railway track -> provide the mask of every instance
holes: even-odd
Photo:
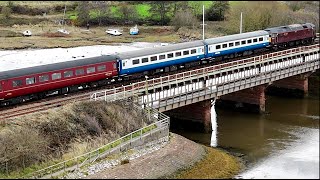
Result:
[[[90,94],[98,90],[105,89],[116,88],[122,86],[128,85],[128,84],[140,81],[144,81],[144,78],[142,78],[129,81],[117,82],[117,83],[87,90],[80,91],[75,93],[69,93],[67,96],[65,95],[50,96],[44,99],[29,102],[19,105],[1,108],[0,111],[0,121],[36,112],[38,112],[61,106],[73,102],[86,100],[90,100]],[[226,61],[213,61],[210,63],[204,64],[197,66],[192,67],[161,74],[149,76],[149,79],[156,78],[173,74],[192,70],[204,67],[210,65],[215,65],[239,60],[244,58],[248,58],[254,56],[262,55],[270,53],[270,51],[266,51],[258,54],[255,54],[244,57],[238,57],[230,59]]]
[[[19,116],[42,111],[61,106],[71,102],[79,101],[84,100],[89,100],[90,93],[85,93],[83,94],[70,96],[62,98],[56,98],[42,102],[37,102],[26,105],[22,105],[17,107],[11,108],[1,111],[0,121]]]

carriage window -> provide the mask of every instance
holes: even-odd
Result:
[[[77,69],[76,71],[76,75],[83,75],[84,73],[84,69]]]
[[[42,82],[49,81],[49,75],[40,75],[39,78],[39,82]]]
[[[139,59],[136,59],[132,61],[133,65],[138,64],[139,64]]]
[[[65,79],[67,77],[72,77],[73,76],[73,72],[71,71],[65,71],[64,74]]]
[[[176,57],[181,56],[181,52],[176,52],[175,55]]]
[[[101,65],[97,67],[97,69],[99,72],[104,71],[106,71],[106,65]]]
[[[252,43],[252,40],[251,39],[247,41],[249,43],[247,44]]]
[[[235,42],[235,46],[239,46],[240,44],[240,42]]]
[[[17,87],[22,85],[22,80],[13,80],[12,83],[13,83],[13,87]]]
[[[35,77],[30,77],[32,78],[26,78],[26,85],[33,84],[35,83]]]
[[[167,58],[172,58],[173,57],[173,53],[169,53],[168,55],[167,53]]]
[[[159,60],[165,59],[165,55],[159,55]]]
[[[229,43],[229,47],[233,47],[234,45],[234,43]]]
[[[117,68],[117,64],[115,62],[113,65],[114,70],[115,69]]]
[[[189,50],[185,50],[187,51],[183,51],[183,55],[188,55],[189,54]]]
[[[95,67],[88,67],[87,70],[87,74],[92,73],[96,72],[95,71]]]
[[[227,44],[223,44],[223,48],[227,48]]]
[[[144,63],[148,62],[148,58],[142,58],[142,63]]]
[[[241,44],[246,44],[246,43],[245,39],[244,41],[241,41]]]
[[[192,49],[191,52],[191,54],[195,54],[196,53],[196,49]]]
[[[221,45],[217,45],[216,48],[216,49],[220,49],[221,47]]]
[[[254,44],[256,41],[257,43],[257,38],[253,39]]]
[[[0,82],[0,91],[2,91],[2,86]]]
[[[153,56],[149,59],[151,59],[151,61],[156,61],[157,60],[157,56]]]
[[[259,37],[259,41],[263,41],[263,40],[262,36],[260,39]]]
[[[61,77],[61,73],[53,73],[52,76],[52,80],[60,79]]]

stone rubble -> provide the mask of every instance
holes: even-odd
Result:
[[[64,179],[78,179],[83,178],[89,175],[91,175],[106,169],[111,168],[120,164],[121,164],[121,161],[128,159],[129,159],[129,161],[145,155],[153,152],[158,150],[163,147],[167,144],[169,140],[169,136],[166,136],[154,141],[148,143],[143,146],[133,148],[133,153],[129,155],[128,152],[121,153],[119,158],[115,159],[107,160],[98,162],[91,165],[85,168],[80,169],[65,175]]]

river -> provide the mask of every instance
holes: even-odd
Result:
[[[172,129],[172,131],[196,142],[210,146],[216,147],[220,147],[244,154],[247,161],[247,165],[246,169],[234,178],[258,179],[265,178],[271,179],[282,178],[319,179],[319,98],[307,98],[301,99],[266,96],[266,113],[262,114],[244,113],[212,108],[211,112],[213,119],[216,117],[216,123],[213,124],[213,129],[212,133],[202,133],[189,127],[180,127]]]

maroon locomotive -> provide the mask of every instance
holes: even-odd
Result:
[[[77,91],[80,87],[84,88],[87,86],[93,86],[98,85],[93,83],[99,83],[99,85],[108,83],[106,79],[117,75],[117,61],[115,56],[107,55],[97,57],[89,58],[52,64],[38,66],[20,69],[5,71],[0,73],[0,99],[1,105],[16,104],[28,100],[41,98],[55,93],[62,94]],[[10,98],[14,98],[9,101],[5,101]]]
[[[265,29],[269,34],[270,38],[270,44],[271,46],[276,48],[280,48],[302,44],[309,44],[314,41],[314,40],[316,36],[316,32],[315,25],[310,23],[306,23],[304,24],[292,24],[292,25],[276,27]]]

